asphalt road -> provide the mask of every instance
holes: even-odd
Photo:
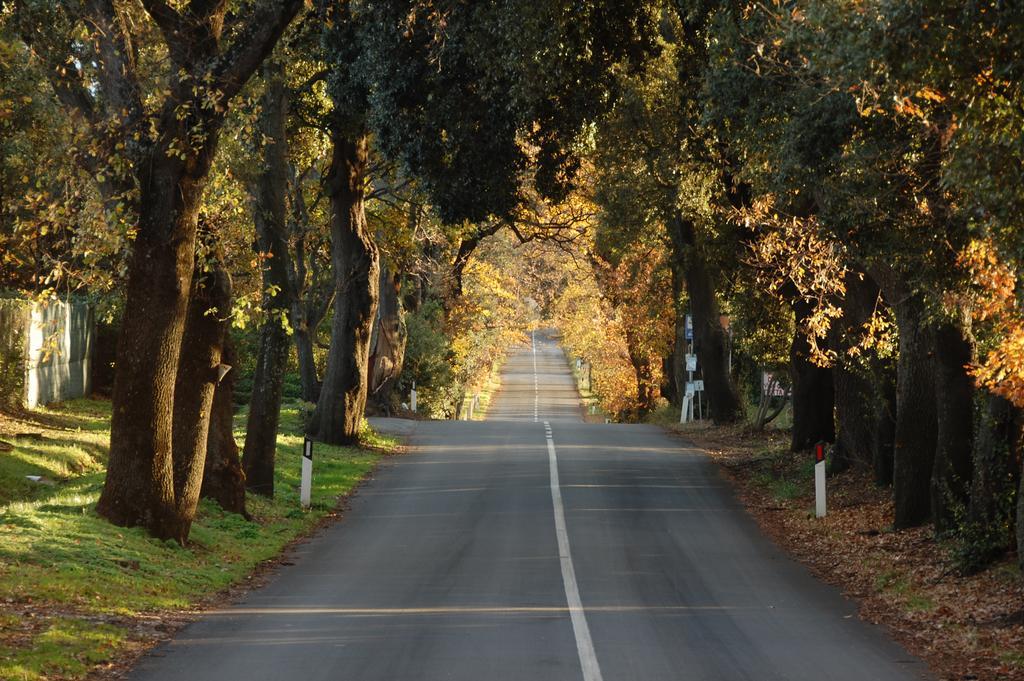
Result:
[[[754,526],[706,457],[649,426],[583,424],[572,378],[558,345],[538,335],[536,346],[514,353],[504,370],[503,387],[485,422],[422,422],[411,433],[416,452],[389,460],[360,491],[343,519],[300,548],[292,566],[232,608],[206,616],[143,659],[131,677],[136,681],[578,681],[620,680],[895,681],[926,678],[925,668],[878,629],[858,620],[853,605],[779,552]]]

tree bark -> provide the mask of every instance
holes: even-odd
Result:
[[[48,31],[26,32],[25,39],[47,63],[47,71],[59,101],[77,117],[76,123],[89,127],[102,156],[117,155],[134,178],[123,183],[138,192],[136,237],[132,245],[123,322],[119,338],[108,471],[96,511],[117,525],[144,525],[154,537],[179,539],[189,504],[185,498],[180,505],[175,495],[173,442],[176,382],[193,276],[198,207],[229,104],[270,51],[302,5],[301,0],[259,4],[235,15],[230,45],[222,32],[226,3],[192,3],[185,13],[165,3],[147,3],[146,8],[166,46],[169,68],[164,82],[168,90],[156,119],[145,111],[141,81],[135,69],[133,23],[124,21],[113,2],[80,3],[68,9],[74,19],[95,28],[99,55],[86,81],[77,68],[65,68],[68,35],[53,36]],[[96,154],[84,153],[77,155],[87,172]],[[207,106],[209,94],[216,93],[218,106]],[[96,178],[101,188],[114,180]],[[33,8],[19,5],[17,11],[31,13]]]
[[[683,272],[693,317],[694,345],[702,375],[712,420],[717,424],[736,422],[743,414],[742,403],[728,370],[728,348],[726,334],[723,328],[712,275],[708,265],[697,243],[695,229],[692,222],[677,213],[667,224],[670,235],[674,262]]]
[[[955,529],[958,515],[962,516],[968,505],[968,496],[972,475],[972,458],[974,419],[974,383],[966,368],[974,359],[973,343],[958,323],[942,321],[934,330],[935,353],[933,357],[937,424],[935,458],[931,479],[931,512],[937,534],[941,535]]]
[[[183,340],[184,351],[179,362],[174,391],[173,428],[172,436],[174,492],[176,511],[174,518],[166,522],[165,527],[172,538],[184,545],[197,509],[204,469],[212,403],[218,380],[224,337],[231,304],[231,283],[219,252],[208,270],[196,273],[188,307]]]
[[[898,330],[897,393],[893,475],[893,489],[895,505],[894,526],[899,529],[922,525],[930,519],[931,507],[931,481],[935,457],[937,421],[934,377],[931,356],[934,345],[931,330],[926,320],[924,305],[919,296],[898,291],[905,295],[887,295],[888,300],[895,301],[894,308]]]
[[[233,399],[235,383],[238,377],[238,368],[231,368],[216,387],[212,404],[207,445],[207,453],[200,496],[214,500],[226,511],[238,513],[247,518],[245,490],[245,476],[239,457],[239,449],[234,438],[234,408]],[[221,359],[221,363],[230,367],[236,367],[237,357],[229,334],[225,332]]]
[[[873,442],[873,459],[872,463],[875,484],[882,486],[889,486],[893,484],[893,479],[897,406],[896,373],[890,363],[880,361],[876,384],[878,393],[875,414],[876,427]]]
[[[314,234],[305,200],[303,187],[304,177],[295,173],[294,166],[289,165],[290,205],[291,212],[290,231],[295,250],[288,252],[291,303],[290,318],[300,377],[302,399],[306,402],[316,403],[319,397],[320,387],[313,348],[318,329],[332,304],[334,293],[334,283],[328,267],[321,267],[319,241],[311,238]]]
[[[819,442],[835,442],[835,416],[834,412],[835,398],[832,370],[815,364],[811,361],[811,347],[803,327],[805,321],[812,312],[811,305],[797,296],[790,300],[795,315],[796,329],[790,348],[790,368],[792,384],[792,402],[793,422],[791,438],[791,451],[795,452],[808,450]]]
[[[689,342],[686,338],[685,327],[686,306],[685,302],[685,276],[678,259],[673,258],[671,268],[674,318],[674,328],[673,347],[669,364],[666,368],[668,374],[666,383],[671,383],[672,389],[669,394],[672,404],[679,407],[682,403],[686,388],[686,358],[689,348]]]
[[[642,418],[652,411],[656,398],[653,367],[651,358],[643,354],[636,348],[637,344],[634,334],[627,329],[626,334],[627,347],[630,361],[634,371],[637,389],[637,419]]]
[[[831,345],[838,356],[833,371],[836,435],[832,470],[841,470],[851,466],[873,467],[876,433],[879,426],[879,386],[876,379],[876,354],[871,349],[851,358],[849,351],[860,339],[864,325],[871,319],[879,300],[880,290],[871,278],[852,273],[846,279],[846,294],[842,302],[842,317],[833,324]]]
[[[193,272],[198,208],[206,167],[188,173],[182,161],[157,148],[141,171],[139,228],[130,263],[123,322],[119,340],[111,428],[111,443],[107,475],[96,511],[118,526],[146,526],[154,537],[179,540],[184,519],[178,518],[173,469],[173,430],[174,394]]]
[[[361,422],[365,409],[368,387],[369,343],[378,300],[379,257],[377,248],[368,230],[364,210],[364,190],[368,153],[368,141],[366,135],[349,136],[336,128],[332,131],[333,147],[331,166],[325,183],[331,206],[332,262],[336,288],[331,342],[321,393],[309,430],[310,434],[321,441],[336,444],[348,444],[358,441]]]
[[[1014,480],[1018,473],[1015,469],[1021,446],[1020,411],[1003,397],[987,393],[983,401],[978,422],[977,436],[973,444],[973,471],[968,518],[969,522],[979,527],[989,527],[1006,520],[1005,515],[1010,509],[1006,509],[1006,501],[1014,492]],[[1017,529],[1018,542],[1024,531],[1024,527],[1018,518]]]
[[[1021,420],[1018,415],[1016,432],[1017,438],[1017,442],[1015,448],[1018,453],[1018,459],[1021,463],[1017,472],[1018,478],[1018,488],[1017,493],[1015,526],[1018,563],[1020,570],[1024,572],[1024,455],[1020,454],[1022,450],[1020,442],[1021,428]]]
[[[370,390],[377,404],[386,411],[390,410],[391,391],[403,367],[407,335],[403,312],[400,300],[400,278],[396,275],[392,275],[386,266],[381,265],[380,270],[378,313],[372,339],[370,362],[371,379]]]
[[[271,62],[264,69],[265,90],[262,100],[259,128],[263,142],[263,168],[256,178],[253,194],[253,214],[257,239],[256,248],[262,258],[263,306],[266,318],[261,327],[244,447],[243,462],[247,485],[251,491],[269,497],[273,497],[275,457],[284,376],[290,345],[284,322],[290,310],[290,301],[294,298],[288,273],[286,229],[287,149],[286,123],[287,117],[287,98],[282,69],[279,63]]]

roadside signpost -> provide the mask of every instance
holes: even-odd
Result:
[[[311,504],[311,488],[312,476],[313,440],[307,437],[304,441],[304,445],[302,457],[301,468],[300,501],[302,508],[308,508]]]
[[[815,514],[818,519],[826,516],[826,497],[825,442],[820,442],[815,445],[815,469],[814,473],[815,483]]]
[[[695,405],[696,407],[696,418],[703,419],[703,407],[700,395],[704,390],[704,380],[695,380],[694,375],[698,369],[698,361],[697,356],[694,352],[693,333],[693,320],[691,314],[686,314],[685,319],[685,338],[688,342],[688,351],[685,357],[685,369],[687,373],[687,380],[682,398],[682,406],[680,416],[680,424],[695,421]]]
[[[415,413],[417,410],[417,394],[415,381],[413,381],[410,396],[410,407],[411,411]]]

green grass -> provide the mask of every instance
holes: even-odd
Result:
[[[899,601],[908,612],[928,612],[935,609],[936,605],[933,599],[926,595],[918,592],[905,574],[897,570],[887,569],[877,574],[875,578],[875,588],[879,591],[893,597]]]
[[[288,542],[307,532],[368,474],[381,454],[376,450],[316,445],[312,505],[309,511],[299,509],[298,490],[302,442],[300,418],[296,407],[283,410],[277,453],[276,495],[273,501],[250,495],[247,504],[254,521],[221,510],[215,503],[203,500],[187,548],[153,539],[140,529],[114,527],[93,511],[103,482],[103,467],[108,439],[109,406],[102,402],[76,401],[44,415],[64,429],[44,429],[45,441],[17,442],[15,452],[0,455],[0,482],[6,502],[0,506],[0,604],[9,603],[14,610],[24,604],[60,612],[45,631],[26,641],[22,636],[13,644],[0,634],[0,679],[43,679],[50,673],[78,679],[90,665],[109,656],[126,634],[118,627],[96,628],[91,622],[96,615],[131,616],[193,606],[201,599],[245,578],[260,562],[276,556]],[[58,481],[55,486],[23,485],[17,476],[41,473]],[[90,634],[76,637],[84,648],[59,644],[63,636],[80,625]],[[395,442],[367,431],[366,442],[373,448],[393,448]],[[79,423],[81,430],[70,428],[68,423]]]
[[[754,460],[757,465],[757,470],[751,477],[752,482],[766,490],[775,500],[784,501],[798,499],[813,493],[813,483],[814,463],[805,456],[798,456],[791,453],[786,445],[780,445],[775,447],[764,448],[755,455]]]
[[[86,675],[94,665],[106,661],[126,641],[124,629],[106,624],[65,617],[53,617],[44,621],[40,627],[31,627],[23,635],[24,645],[0,649],[0,678],[15,681],[54,678],[80,678]],[[24,624],[14,617],[0,617],[0,627],[5,631],[16,631]]]
[[[1004,651],[999,654],[999,658],[1002,663],[1019,668],[1024,668],[1024,652],[1018,651]]]

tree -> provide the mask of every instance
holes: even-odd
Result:
[[[253,215],[257,238],[257,259],[261,264],[263,287],[262,307],[265,317],[260,329],[252,396],[250,400],[243,461],[248,489],[272,498],[274,489],[274,459],[285,369],[290,347],[288,321],[292,301],[295,297],[289,272],[287,233],[287,184],[288,176],[287,95],[282,64],[272,58],[263,68],[264,92],[261,102],[258,146],[262,152],[262,164],[252,189]]]
[[[193,0],[180,9],[161,0],[144,0],[144,14],[109,0],[96,0],[85,3],[19,2],[14,13],[21,36],[43,65],[58,100],[89,134],[91,145],[76,158],[94,177],[107,201],[124,201],[137,220],[119,345],[108,472],[97,511],[116,524],[145,526],[154,536],[185,541],[199,491],[198,486],[175,489],[174,469],[201,469],[205,456],[205,437],[194,437],[195,449],[175,452],[173,445],[176,382],[193,277],[199,204],[230,103],[266,56],[302,5],[302,0],[267,0],[229,13],[229,4]],[[165,54],[166,71],[161,79],[146,77]],[[180,405],[203,427],[199,403]]]
[[[697,150],[706,143],[692,125],[697,103],[690,93],[700,84],[679,80],[682,70],[698,57],[683,37],[682,26],[667,13],[666,23],[672,26],[661,45],[661,52],[648,62],[644,71],[620,73],[619,98],[602,122],[595,156],[598,173],[595,199],[611,217],[611,223],[617,227],[629,226],[629,239],[639,239],[638,232],[654,229],[664,230],[672,257],[676,326],[674,354],[676,375],[681,378],[681,363],[689,345],[682,322],[688,310],[682,306],[685,294],[693,320],[694,345],[709,401],[711,415],[716,423],[730,423],[742,415],[741,402],[729,372],[727,336],[723,328],[717,290],[722,277],[709,253],[713,245],[707,235],[717,232],[713,209],[716,200],[718,170]]]

